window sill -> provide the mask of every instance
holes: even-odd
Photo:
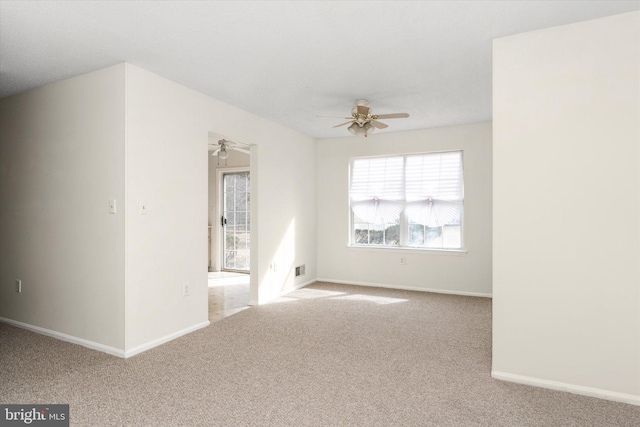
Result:
[[[380,247],[370,246],[348,245],[347,248],[348,250],[369,252],[367,251],[379,252],[402,253],[413,253],[437,255],[462,256],[466,256],[467,252],[465,249],[448,249],[426,248],[400,247],[378,246]]]

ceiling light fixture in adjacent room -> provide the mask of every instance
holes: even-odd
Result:
[[[229,156],[229,150],[234,150],[245,154],[250,155],[250,145],[242,143],[234,142],[224,139],[217,140],[216,149],[212,152],[212,156],[217,156],[218,160],[218,165],[220,165],[220,160],[224,160],[224,164],[226,167],[226,162]],[[210,147],[214,145],[213,143],[209,143]]]

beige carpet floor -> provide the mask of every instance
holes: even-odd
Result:
[[[491,303],[490,299],[318,283],[295,292],[271,304],[250,308],[188,335],[126,360],[9,326],[0,323],[0,403],[69,403],[72,425],[95,426],[515,426],[638,426],[640,407],[498,381],[491,378]]]

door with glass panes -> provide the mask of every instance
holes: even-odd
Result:
[[[223,173],[223,215],[221,219],[221,224],[223,231],[223,269],[227,270],[248,272],[250,267],[250,175],[248,171],[245,172],[237,172]]]

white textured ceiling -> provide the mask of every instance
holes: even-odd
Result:
[[[319,118],[315,115],[347,115],[356,99],[367,98],[374,113],[409,112],[409,119],[387,120],[388,132],[491,120],[491,92],[492,38],[632,11],[640,9],[640,1],[374,1],[360,2],[336,1],[232,1],[228,2],[146,1],[39,2],[1,0],[0,5],[0,97],[126,61],[228,103],[317,138],[348,136],[346,128],[331,129],[344,120]]]

